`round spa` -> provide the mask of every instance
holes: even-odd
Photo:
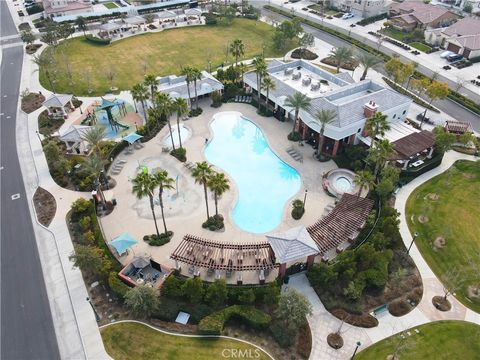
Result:
[[[323,181],[323,186],[326,191],[333,196],[337,197],[341,197],[345,193],[355,194],[359,189],[354,183],[355,173],[347,169],[340,168],[342,169],[335,169],[330,171],[324,176]]]

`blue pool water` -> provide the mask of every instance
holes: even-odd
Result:
[[[299,173],[280,159],[270,148],[261,130],[253,123],[241,117],[239,112],[223,112],[217,114],[211,124],[214,136],[212,140],[205,149],[205,155],[208,161],[228,173],[235,182],[239,191],[238,200],[233,211],[233,219],[236,225],[243,230],[253,233],[264,233],[275,229],[281,222],[284,208],[287,201],[298,192],[301,186],[301,181]]]

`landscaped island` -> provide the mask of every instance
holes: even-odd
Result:
[[[480,312],[480,287],[478,274],[480,270],[480,210],[479,206],[480,192],[480,163],[471,161],[458,161],[446,172],[432,179],[419,187],[411,194],[406,206],[407,221],[412,233],[418,232],[419,236],[416,240],[416,244],[431,268],[451,292],[455,292],[458,299],[466,306]]]

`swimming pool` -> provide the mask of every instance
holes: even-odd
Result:
[[[298,192],[301,186],[300,174],[293,168],[281,160],[270,148],[261,130],[252,122],[242,117],[240,112],[222,112],[215,115],[211,125],[213,132],[213,138],[205,149],[205,155],[208,161],[228,173],[238,187],[238,199],[233,211],[233,219],[236,225],[243,230],[253,233],[263,233],[273,230],[281,223],[284,207],[288,200]]]

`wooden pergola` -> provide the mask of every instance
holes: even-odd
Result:
[[[270,246],[267,242],[250,243],[230,243],[208,240],[192,235],[187,234],[171,255],[170,259],[198,267],[206,268],[212,270],[239,271],[253,271],[270,270],[279,267],[275,260],[275,256]]]

